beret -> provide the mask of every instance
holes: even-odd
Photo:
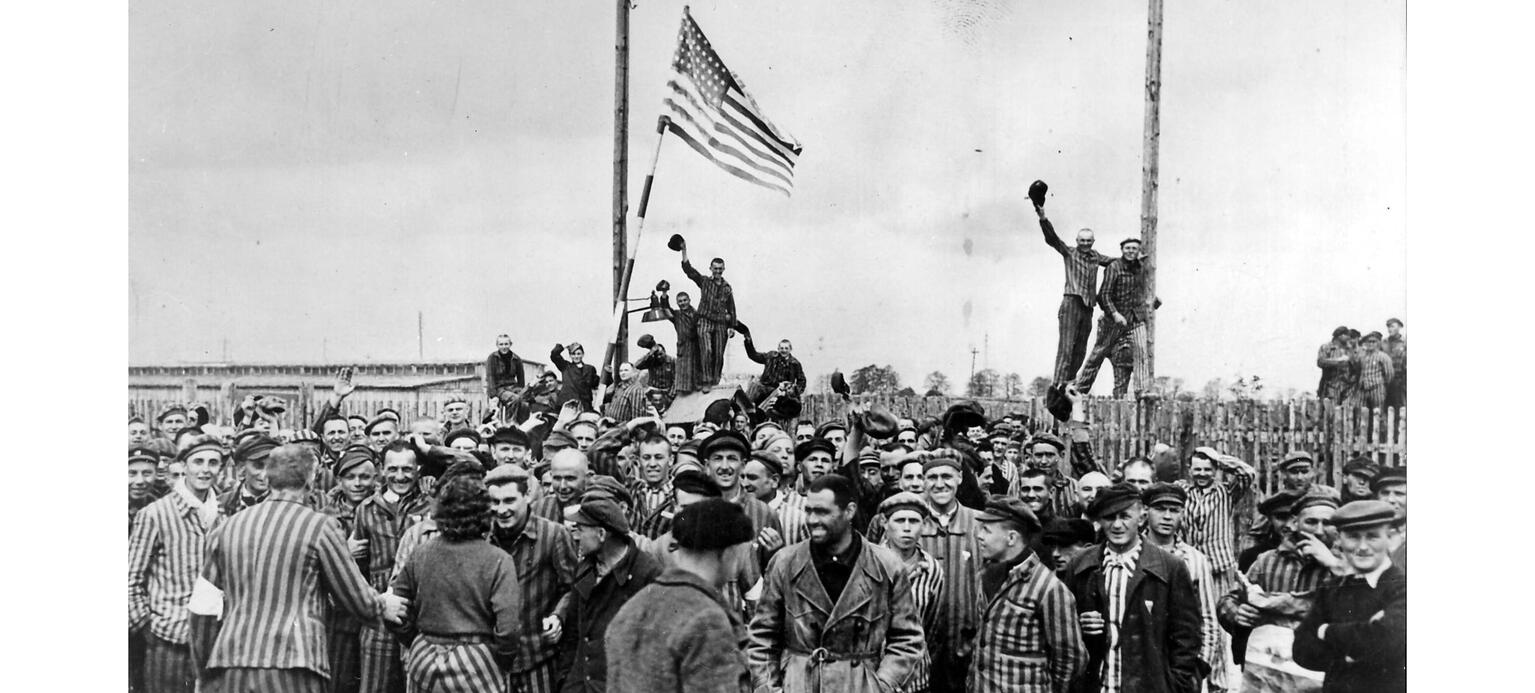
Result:
[[[1380,468],[1367,458],[1361,457],[1351,460],[1345,464],[1342,471],[1346,475],[1352,474],[1368,480],[1373,480],[1380,472]]]
[[[1386,486],[1393,485],[1402,485],[1407,483],[1406,467],[1389,467],[1381,471],[1371,482],[1371,491],[1377,493]]]
[[[673,538],[679,547],[692,550],[717,550],[751,541],[754,537],[753,525],[743,509],[734,503],[718,498],[712,498],[683,507],[674,517],[671,532]]]
[[[565,346],[565,352],[572,352],[577,350],[584,351],[584,346],[578,342],[571,342]]]
[[[1187,492],[1183,487],[1176,484],[1165,482],[1157,482],[1152,484],[1141,494],[1142,500],[1148,507],[1161,502],[1173,502],[1179,505],[1187,505]]]
[[[461,438],[469,438],[475,442],[476,446],[483,442],[483,439],[478,432],[471,428],[458,428],[447,434],[444,439],[444,445],[451,446],[453,442]]]
[[[577,524],[599,526],[613,531],[621,535],[627,535],[629,528],[628,520],[618,503],[608,498],[600,497],[583,498],[580,503],[565,510],[566,519]]]
[[[233,458],[240,462],[263,459],[274,449],[280,445],[277,441],[264,434],[258,434],[247,438],[237,444],[233,452]],[[189,454],[190,448],[183,454]]]
[[[1298,450],[1289,452],[1284,456],[1279,464],[1279,469],[1285,469],[1298,463],[1314,464],[1314,460],[1311,454],[1307,452]]]
[[[956,453],[941,451],[935,451],[935,452],[923,458],[923,470],[924,474],[939,467],[946,466],[951,467],[958,471],[962,471],[961,461]]]
[[[1109,515],[1115,514],[1139,502],[1141,495],[1134,485],[1125,482],[1121,482],[1101,490],[1086,510],[1087,516],[1097,519]]]
[[[156,418],[156,422],[162,422],[166,418],[173,415],[178,414],[185,416],[187,415],[187,410],[181,406],[173,406],[160,413]]]
[[[700,470],[686,469],[674,475],[673,484],[673,489],[710,497],[720,497],[722,493],[715,481]]]
[[[496,429],[488,441],[492,446],[502,443],[526,447],[530,447],[531,443],[528,434],[522,430],[514,427],[504,427]],[[575,444],[572,438],[571,446]]]
[[[904,491],[895,494],[882,501],[878,507],[878,512],[887,517],[900,510],[912,510],[925,518],[931,518],[933,513],[930,507],[922,497],[914,493]]]
[[[1090,521],[1078,518],[1055,517],[1044,527],[1041,539],[1042,543],[1048,546],[1066,546],[1079,543],[1086,544],[1094,543],[1096,538],[1094,529]]]
[[[1334,508],[1339,508],[1339,500],[1335,497],[1329,494],[1321,493],[1307,493],[1294,501],[1290,507],[1290,511],[1292,515],[1297,515],[1307,508],[1322,505]]]
[[[1361,500],[1344,504],[1332,517],[1331,524],[1340,531],[1351,529],[1359,529],[1391,523],[1397,519],[1397,513],[1395,507],[1383,501],[1371,500]]]
[[[608,494],[611,498],[621,504],[633,504],[632,493],[618,480],[612,476],[602,475],[593,475],[588,483],[587,493],[596,492]]]
[[[336,464],[335,475],[339,477],[352,469],[365,463],[372,463],[376,465],[378,460],[377,455],[371,448],[363,445],[351,445],[344,449]]]
[[[485,480],[488,485],[496,485],[519,480],[527,480],[532,477],[528,470],[517,464],[511,463],[505,463],[492,468],[486,475]]]
[[[993,495],[987,499],[983,509],[974,518],[979,522],[1012,522],[1030,533],[1038,533],[1042,527],[1038,518],[1028,506],[1020,499],[1016,497]]]
[[[563,430],[555,430],[550,432],[543,442],[542,446],[546,458],[551,450],[554,450],[577,447],[577,443],[571,434]],[[494,435],[491,442],[495,442]]]
[[[726,429],[715,432],[701,442],[698,455],[703,459],[708,459],[714,452],[730,450],[735,450],[744,458],[750,454],[751,446],[744,436],[735,431]]]
[[[847,429],[846,424],[840,421],[829,421],[821,424],[816,428],[815,437],[824,439],[829,431],[834,430],[840,430],[845,433]]]
[[[154,449],[143,446],[136,446],[129,449],[128,454],[128,463],[132,464],[136,462],[146,462],[157,465],[159,461],[159,456]]]
[[[650,334],[642,334],[637,341],[638,346],[643,349],[651,349],[655,344],[654,337]]]
[[[1063,440],[1052,433],[1042,432],[1035,435],[1029,442],[1030,449],[1035,445],[1043,443],[1051,445],[1056,448],[1058,452],[1065,452],[1067,447]]]
[[[1284,490],[1273,494],[1257,505],[1257,509],[1259,513],[1266,516],[1281,512],[1289,512],[1289,508],[1298,500],[1302,498],[1304,494],[1296,491]]]
[[[838,452],[836,446],[830,442],[818,436],[802,443],[796,446],[794,450],[794,454],[796,461],[802,461],[809,457],[812,453],[819,451],[827,453],[835,458]]]
[[[783,472],[782,464],[776,455],[763,451],[755,451],[751,453],[751,459],[760,463],[771,474],[777,476],[782,476]]]
[[[392,417],[381,413],[367,423],[364,429],[364,433],[371,434],[374,428],[386,422],[391,422],[398,425],[399,421],[398,417]]]

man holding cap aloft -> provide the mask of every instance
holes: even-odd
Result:
[[[571,531],[581,558],[567,605],[560,617],[562,628],[560,667],[565,673],[561,691],[567,693],[604,691],[607,680],[603,635],[612,619],[626,602],[661,574],[662,568],[655,558],[634,546],[629,535],[629,524],[621,507],[613,500],[598,497],[584,500],[566,509],[566,523],[573,526]]]
[[[992,496],[975,520],[982,554],[989,562],[983,576],[983,588],[986,598],[966,686],[967,691],[990,693],[1065,693],[1085,668],[1087,656],[1072,594],[1029,547],[1039,536],[1042,528],[1036,515],[1020,499]]]
[[[1329,693],[1360,691],[1406,691],[1407,584],[1405,572],[1393,565],[1388,555],[1392,544],[1391,525],[1397,519],[1397,509],[1385,501],[1355,501],[1340,508],[1331,519],[1339,534],[1338,546],[1351,575],[1321,589],[1311,610],[1297,629],[1294,647],[1294,661],[1302,667],[1325,672],[1323,691]]]
[[[675,544],[670,567],[620,608],[606,629],[604,643],[608,657],[609,693],[661,693],[691,691],[750,691],[751,680],[745,658],[738,646],[731,618],[721,602],[720,588],[733,574],[732,567],[747,558],[748,547],[754,536],[751,522],[739,506],[717,498],[685,506],[675,517],[672,530]]]
[[[1121,482],[1101,491],[1088,510],[1106,541],[1079,554],[1065,569],[1064,580],[1075,598],[1090,662],[1076,689],[1085,693],[1119,692],[1195,693],[1206,668],[1199,655],[1202,642],[1199,604],[1191,578],[1183,561],[1159,547],[1142,542],[1140,532],[1145,513],[1139,490]]]

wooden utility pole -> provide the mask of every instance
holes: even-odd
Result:
[[[424,318],[423,311],[418,310],[418,360],[424,361]]]
[[[1154,303],[1156,295],[1157,237],[1157,205],[1159,154],[1162,26],[1163,22],[1163,0],[1149,0],[1147,60],[1146,64],[1142,207],[1141,212],[1141,236],[1145,253],[1146,289],[1146,300]],[[1146,326],[1146,368],[1145,381],[1148,387],[1154,385],[1155,369],[1155,336],[1156,314],[1154,309],[1149,311]]]
[[[626,217],[627,213],[628,69],[629,0],[617,0],[615,59],[614,149],[612,226],[613,244],[613,299],[616,305],[623,302],[625,264],[628,259]],[[620,316],[618,333],[612,360],[608,365],[612,365],[615,378],[617,373],[617,364],[627,360],[627,314]]]

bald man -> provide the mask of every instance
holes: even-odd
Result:
[[[579,505],[579,500],[587,488],[591,474],[589,460],[586,454],[578,450],[566,448],[555,453],[550,460],[550,471],[551,484],[543,496],[532,504],[531,514],[562,525],[565,520],[565,507]]]
[[[1100,491],[1112,484],[1111,479],[1103,473],[1094,471],[1083,475],[1077,482],[1077,502],[1071,506],[1070,511],[1062,515],[1085,519],[1089,519],[1086,514],[1086,507],[1090,505]]]

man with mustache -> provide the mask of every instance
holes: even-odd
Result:
[[[493,520],[490,542],[513,556],[523,588],[520,647],[510,672],[510,690],[516,693],[554,693],[560,680],[556,662],[563,625],[558,615],[559,607],[573,584],[577,559],[570,533],[563,526],[531,514],[528,497],[530,474],[515,465],[501,465],[487,473],[485,480],[490,495]]]
[[[1132,388],[1137,398],[1151,395],[1147,385],[1146,344],[1146,322],[1152,310],[1161,302],[1147,295],[1146,286],[1149,277],[1141,254],[1142,246],[1140,239],[1128,238],[1120,243],[1122,256],[1108,264],[1098,300],[1104,314],[1098,324],[1098,338],[1075,382],[1076,389],[1083,393],[1090,392],[1098,371],[1110,350],[1123,333],[1128,332],[1131,338],[1135,365],[1132,376]]]
[[[432,498],[421,492],[418,482],[420,469],[417,450],[410,440],[396,439],[383,449],[383,485],[379,492],[360,503],[355,514],[353,538],[366,541],[364,573],[375,592],[388,593],[395,566],[396,554],[401,538],[409,528],[428,516]],[[365,693],[398,693],[404,690],[404,677],[398,641],[392,634],[380,628],[365,626],[360,633],[361,669],[360,692]]]
[[[144,682],[148,691],[193,692],[198,670],[191,655],[188,604],[204,561],[207,538],[225,517],[211,488],[225,464],[221,444],[209,435],[192,438],[176,458],[186,464],[187,474],[173,486],[169,493],[145,507],[139,514],[129,538],[129,634],[140,633],[145,643]]]

